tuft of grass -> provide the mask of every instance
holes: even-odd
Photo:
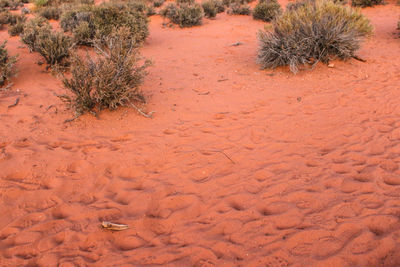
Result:
[[[258,37],[260,43],[257,62],[264,68],[274,68],[280,66],[289,65],[292,72],[297,73],[299,65],[319,62],[328,63],[331,58],[347,59],[355,56],[355,52],[360,48],[361,41],[372,34],[372,27],[368,19],[361,14],[359,10],[329,1],[318,0],[314,3],[309,2],[298,8],[293,10],[288,10],[272,22],[271,30],[260,31]]]
[[[192,4],[184,4],[178,5],[174,3],[169,3],[165,8],[160,11],[161,16],[168,18],[171,22],[177,24],[181,27],[190,27],[202,24],[202,19],[204,15],[203,9],[202,9],[201,5],[197,4],[198,3]]]
[[[4,41],[0,46],[0,88],[2,88],[9,80],[15,73],[14,66],[17,60],[17,56],[10,56],[6,48],[6,41]]]
[[[384,3],[384,0],[352,0],[351,3],[352,6],[361,7],[371,7],[376,5],[380,5]]]
[[[278,0],[260,0],[255,7],[253,11],[253,18],[257,20],[261,20],[265,22],[269,22],[282,13],[282,10],[280,4],[276,1]]]
[[[88,55],[84,58],[77,54],[73,54],[71,66],[71,77],[63,77],[63,86],[74,95],[71,96],[67,95],[62,98],[70,103],[78,116],[84,113],[96,110],[107,109],[113,110],[120,106],[130,106],[134,101],[145,102],[144,97],[140,89],[140,87],[146,74],[146,69],[149,64],[148,60],[143,62],[135,43],[130,37],[130,28],[124,27],[115,30],[104,39],[95,41],[94,45],[97,56],[95,60]]]
[[[251,10],[250,6],[246,4],[242,4],[235,2],[231,4],[230,4],[229,8],[227,12],[232,15],[249,15],[251,14]]]

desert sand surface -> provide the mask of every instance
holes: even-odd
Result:
[[[19,54],[18,74],[11,89],[0,93],[0,266],[279,266],[400,266],[400,40],[395,35],[400,7],[390,0],[389,4],[361,10],[374,25],[374,36],[364,42],[358,56],[368,61],[333,61],[334,68],[321,64],[293,75],[286,66],[273,70],[261,70],[255,61],[258,44],[255,34],[266,25],[249,17],[219,14],[215,20],[205,19],[202,26],[186,29],[163,27],[163,19],[157,15],[151,17],[149,37],[141,50],[143,55],[154,61],[142,88],[148,100],[145,111],[156,111],[151,120],[128,108],[101,112],[99,118],[86,114],[71,122],[63,123],[74,115],[56,95],[66,93],[59,79],[47,71],[39,54],[29,52],[17,37],[9,37],[6,28],[0,32],[0,39],[7,39],[10,54]],[[100,228],[102,220],[130,225],[128,231],[112,232]],[[12,107],[18,97],[19,103]]]

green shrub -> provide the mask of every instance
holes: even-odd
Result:
[[[99,110],[106,108],[113,110],[119,106],[126,106],[131,105],[132,101],[146,102],[139,88],[146,74],[145,70],[148,65],[147,60],[142,66],[138,63],[142,61],[135,44],[130,37],[130,28],[123,27],[113,32],[103,40],[96,40],[95,50],[97,54],[96,60],[87,55],[85,59],[76,54],[72,57],[71,72],[71,77],[62,79],[65,88],[73,93],[73,96],[66,96],[64,97],[73,107],[78,115],[92,111],[96,108]]]
[[[270,22],[271,21],[282,12],[282,10],[279,3],[275,0],[260,0],[253,10],[253,18],[257,20],[261,20],[266,22]]]
[[[202,24],[202,19],[204,15],[202,7],[197,3],[192,5],[183,4],[179,6],[174,3],[170,3],[159,13],[164,17],[168,18],[171,22],[177,24],[181,27],[190,27]]]
[[[274,68],[280,66],[289,65],[292,72],[296,73],[300,64],[312,63],[320,61],[327,64],[331,58],[336,58],[345,59],[353,57],[355,52],[359,49],[361,40],[372,33],[372,27],[369,21],[357,10],[329,1],[318,1],[314,4],[308,3],[294,10],[288,10],[274,21],[273,20],[271,32],[266,30],[259,33],[259,37],[260,45],[258,53],[258,61],[263,68]]]
[[[45,59],[47,63],[52,66],[55,65],[65,66],[68,64],[67,59],[69,58],[72,47],[73,46],[71,38],[59,32],[54,32],[44,30],[46,31],[39,31],[35,45],[35,51],[39,52]]]
[[[153,2],[153,6],[156,7],[160,7],[164,4],[165,0],[156,0]]]
[[[23,43],[27,44],[30,51],[35,51],[36,43],[39,33],[49,32],[51,31],[51,27],[47,21],[47,20],[41,17],[36,17],[36,18],[28,20],[25,24],[23,28],[23,31],[20,35],[21,39]]]
[[[250,6],[249,6],[245,4],[233,3],[229,6],[228,13],[228,14],[235,15],[250,15],[251,13],[251,11]]]
[[[59,19],[61,14],[61,10],[59,7],[53,6],[44,6],[46,7],[39,8],[38,11],[38,15],[43,17],[49,20],[52,19],[57,20]]]
[[[6,45],[6,41],[4,41],[0,46],[0,88],[3,87],[14,73],[14,65],[17,59],[17,57],[13,56],[14,57],[9,56],[8,52],[5,46]]]
[[[365,7],[371,7],[375,5],[379,5],[384,3],[384,0],[352,0],[351,3],[352,6]]]

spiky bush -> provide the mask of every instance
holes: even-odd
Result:
[[[280,4],[276,1],[278,0],[260,0],[257,4],[253,10],[253,18],[257,20],[261,20],[266,22],[270,22],[271,21],[277,16],[282,13],[282,10]]]
[[[217,14],[225,11],[225,7],[222,1],[218,0],[207,0],[203,2],[202,3],[202,7],[204,11],[205,16],[208,18],[214,18]]]
[[[171,22],[177,24],[181,27],[190,27],[202,24],[202,19],[204,15],[201,5],[197,4],[198,3],[189,5],[185,4],[177,5],[174,3],[170,3],[159,13],[164,17],[168,18]]]
[[[228,10],[228,14],[235,15],[249,15],[251,14],[251,10],[250,6],[249,6],[245,4],[240,4],[236,2],[231,4],[230,5]]]
[[[74,33],[74,39],[81,44],[91,44],[95,38],[102,38],[108,36],[114,28],[126,27],[130,29],[130,38],[138,45],[144,42],[149,33],[148,28],[148,20],[145,13],[128,7],[127,5],[123,4],[108,3],[97,6],[78,6],[62,14],[60,26],[66,31],[70,31]],[[83,25],[79,25],[83,22],[85,22]]]
[[[6,46],[6,41],[4,41],[0,46],[0,88],[3,87],[10,78],[15,72],[14,71],[14,65],[17,59],[17,57],[13,56],[14,57],[9,56],[8,52],[5,46]]]
[[[280,66],[289,65],[292,72],[297,73],[299,65],[316,62],[320,61],[327,64],[331,58],[347,59],[355,56],[355,52],[360,48],[360,42],[372,33],[372,27],[368,19],[363,16],[358,10],[328,1],[318,0],[314,3],[308,3],[294,10],[288,10],[281,16],[276,19],[272,24],[272,30],[260,31],[258,36],[260,44],[258,54],[258,61],[263,68],[274,68]]]
[[[352,0],[351,3],[352,6],[363,7],[371,7],[375,5],[379,5],[384,3],[384,0]]]
[[[52,66],[55,65],[66,66],[68,63],[67,59],[69,58],[70,54],[73,44],[71,38],[59,32],[54,32],[44,30],[46,31],[39,31],[35,45],[35,51],[39,52],[43,56],[46,61],[46,63]]]
[[[39,34],[50,33],[51,29],[51,27],[47,21],[47,20],[41,17],[36,17],[36,18],[28,20],[25,24],[23,30],[23,31],[20,35],[21,39],[23,43],[27,44],[30,51],[35,51],[37,38]]]
[[[10,25],[8,31],[8,32],[11,36],[15,36],[21,34],[23,31],[26,20],[26,17],[23,15],[14,15],[14,14],[10,17],[9,21]]]
[[[160,7],[164,4],[165,0],[156,0],[153,2],[153,6],[156,7]]]
[[[56,6],[44,6],[46,7],[39,8],[37,12],[38,12],[38,15],[43,17],[49,20],[51,19],[58,20],[60,17],[62,12],[60,8]]]
[[[89,56],[83,58],[76,54],[73,57],[71,67],[71,77],[63,79],[64,87],[68,90],[73,93],[73,96],[65,96],[66,100],[71,103],[78,115],[92,111],[97,108],[99,110],[106,108],[112,110],[120,106],[129,106],[134,101],[144,102],[145,101],[139,87],[142,83],[145,76],[148,63],[140,64],[142,60],[136,45],[129,36],[131,32],[129,28],[124,27],[114,31],[105,39],[95,41],[95,50],[97,54],[96,60]]]

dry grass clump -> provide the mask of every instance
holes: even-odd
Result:
[[[12,14],[9,19],[9,21],[8,21],[10,25],[8,29],[8,33],[12,36],[15,36],[21,34],[23,31],[25,23],[27,19],[24,15]]]
[[[352,6],[363,7],[371,7],[375,5],[379,5],[384,3],[384,0],[352,0],[351,3]]]
[[[73,44],[71,38],[59,32],[48,31],[44,30],[45,31],[39,31],[35,45],[35,51],[39,52],[43,56],[46,61],[46,63],[52,66],[56,65],[63,66],[68,65],[68,60]]]
[[[17,60],[17,56],[9,56],[8,52],[5,46],[6,46],[6,41],[4,41],[0,46],[0,88],[1,88],[7,83],[11,76],[15,74],[14,69],[14,65]]]
[[[139,88],[146,74],[145,70],[149,64],[146,60],[141,65],[142,59],[134,41],[129,37],[130,33],[130,29],[126,27],[115,30],[103,40],[96,40],[94,44],[95,50],[97,55],[96,59],[88,55],[84,58],[74,54],[72,58],[71,69],[71,78],[64,77],[63,82],[65,88],[72,92],[73,96],[64,95],[63,99],[70,103],[75,110],[78,116],[86,112],[92,112],[96,110],[107,109],[113,110],[119,106],[132,106],[134,101],[146,102]]]
[[[202,7],[204,11],[205,16],[208,18],[214,18],[219,13],[221,13],[225,11],[225,7],[222,1],[216,0],[208,0],[203,2],[202,3]]]
[[[90,6],[86,5],[78,6],[62,14],[60,26],[66,31],[71,31],[74,35],[74,40],[79,44],[88,45],[92,45],[95,39],[101,39],[109,35],[114,28],[127,27],[130,31],[129,38],[133,40],[138,45],[144,42],[149,33],[148,28],[148,20],[145,13],[125,4],[108,3],[97,6]]]
[[[177,24],[181,27],[190,27],[202,24],[202,19],[204,15],[203,9],[200,4],[194,3],[196,4],[184,4],[178,5],[174,3],[169,3],[165,8],[160,11],[160,15],[169,19],[172,23]]]
[[[36,42],[38,38],[39,33],[49,32],[51,31],[51,27],[47,21],[47,20],[41,17],[38,17],[31,19],[26,22],[23,28],[23,32],[20,35],[22,42],[26,44],[31,52],[35,51],[36,46]]]
[[[235,3],[230,4],[229,8],[227,12],[228,14],[235,15],[250,15],[251,13],[251,9],[249,5],[245,4],[241,4],[237,2],[233,2]]]
[[[273,21],[271,30],[260,31],[258,36],[260,44],[258,54],[258,61],[263,68],[274,68],[280,66],[289,65],[292,72],[297,73],[299,65],[319,62],[328,63],[330,59],[334,58],[347,59],[355,56],[355,52],[360,48],[360,42],[372,33],[372,27],[368,19],[363,16],[357,9],[354,9],[329,1],[318,0],[314,3],[306,3],[305,5],[294,10],[287,10],[284,14]]]
[[[278,0],[260,0],[255,7],[253,11],[253,18],[257,20],[261,20],[265,22],[269,22],[273,20],[274,18],[282,13],[282,10],[280,4],[276,1]]]
[[[58,6],[45,6],[38,9],[37,10],[38,15],[50,20],[50,19],[57,20],[60,18],[62,11]]]

